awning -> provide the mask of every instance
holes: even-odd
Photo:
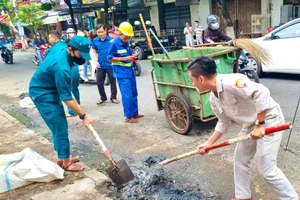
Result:
[[[58,17],[60,16],[56,15],[53,15],[55,16],[49,16],[43,19],[42,21],[44,25],[49,24],[56,24],[58,21]]]
[[[6,23],[6,17],[8,16],[4,15],[0,15],[0,23]]]

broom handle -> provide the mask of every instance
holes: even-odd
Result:
[[[148,42],[150,48],[152,53],[153,57],[156,57],[152,44],[151,38],[149,37],[148,32],[146,28],[142,14],[140,12],[139,16],[143,26],[143,28],[145,32]]]
[[[196,45],[193,45],[193,47],[204,47],[211,46],[224,45],[228,45],[231,43],[227,42],[216,42],[214,43],[208,43]]]
[[[205,148],[206,153],[207,152],[211,150],[219,148],[233,144],[246,140],[251,139],[251,137],[250,133],[243,136],[238,137],[227,140],[217,144],[210,145]],[[292,124],[290,122],[286,122],[288,123],[281,124],[277,126],[265,128],[263,132],[266,135],[278,132],[279,131],[281,131],[292,128]],[[198,150],[194,150],[180,155],[172,158],[171,159],[167,159],[157,164],[160,165],[165,165],[182,159],[188,157],[198,154]]]
[[[90,124],[88,127],[88,129],[92,132],[99,144],[105,155],[114,166],[117,166],[116,163],[112,157],[110,153],[99,136],[92,125]]]

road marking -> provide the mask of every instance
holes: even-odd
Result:
[[[139,150],[135,151],[135,153],[141,153],[146,151],[152,149],[152,148],[157,146],[157,144],[153,144],[155,145],[149,147],[143,148]]]

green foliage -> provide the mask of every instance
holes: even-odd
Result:
[[[7,15],[8,13],[12,20],[14,17],[14,10],[12,4],[10,0],[0,0],[0,11],[4,10]]]
[[[52,3],[42,3],[41,6],[41,10],[46,11],[52,10],[53,6]]]
[[[16,16],[15,20],[23,23],[32,26],[35,31],[37,30],[40,25],[42,25],[42,19],[38,17],[44,14],[42,10],[41,9],[41,5],[36,3],[32,3],[29,5],[19,5],[18,8],[17,16]]]
[[[10,27],[9,26],[5,24],[1,24],[0,27],[0,32],[5,33],[3,34],[7,37],[10,37],[11,36]]]

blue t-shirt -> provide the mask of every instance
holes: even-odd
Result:
[[[110,60],[115,57],[124,57],[131,56],[132,54],[132,52],[129,42],[123,43],[119,36],[110,42],[110,46],[108,51],[107,60]],[[114,73],[114,77],[119,78],[132,78],[134,75],[134,73],[131,61],[120,61],[116,62],[112,62],[113,71]]]
[[[113,39],[109,36],[105,36],[107,37],[103,40],[99,37],[94,38],[92,44],[92,49],[96,50],[98,54],[98,62],[100,65],[102,69],[111,69],[112,67],[110,62],[108,62],[107,57],[108,50],[110,45],[110,41]]]
[[[29,86],[29,96],[34,100],[42,102],[57,102],[69,100],[73,100],[72,94],[70,90],[71,76],[71,67],[73,64],[69,55],[67,51],[67,46],[63,41],[58,41],[52,48],[52,49],[45,58],[45,59],[40,65],[32,77]]]
[[[46,44],[44,40],[41,39],[39,42],[36,38],[36,40],[34,40],[33,45],[37,47],[41,47],[39,46],[44,45]]]

